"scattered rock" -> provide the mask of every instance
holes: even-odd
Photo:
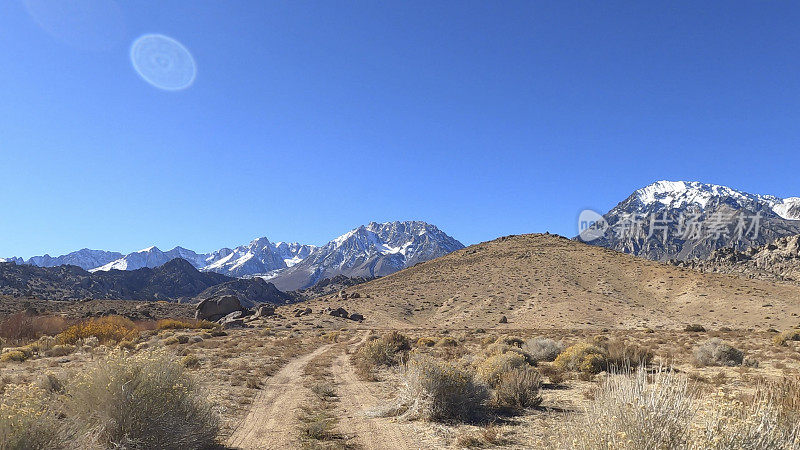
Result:
[[[503,324],[508,323],[508,320],[506,316],[505,315],[501,317],[499,323]]]
[[[364,316],[358,313],[352,313],[354,314],[350,314],[349,319],[355,321],[361,322],[364,320]]]
[[[222,323],[224,329],[239,328],[244,328],[245,326],[243,319],[237,319],[233,320],[229,320]]]
[[[350,298],[360,298],[360,294],[357,292],[350,294]]]
[[[239,319],[243,319],[244,315],[242,311],[234,311],[219,320],[220,323],[223,323]]]

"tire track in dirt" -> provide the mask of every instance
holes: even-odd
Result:
[[[284,449],[296,447],[294,432],[296,428],[296,410],[309,393],[308,389],[304,387],[303,369],[309,361],[329,349],[333,344],[328,344],[321,347],[308,354],[293,359],[274,375],[265,382],[255,399],[246,417],[233,433],[227,441],[227,445],[232,448],[261,450],[270,449]]]
[[[411,424],[396,422],[389,418],[369,417],[367,413],[386,406],[387,401],[372,392],[368,383],[359,379],[349,361],[348,355],[344,354],[334,359],[331,370],[333,374],[340,402],[339,407],[343,412],[340,417],[337,427],[345,436],[353,436],[353,442],[360,448],[366,450],[389,450],[427,449],[432,447],[418,439]],[[366,334],[360,343],[366,340]]]

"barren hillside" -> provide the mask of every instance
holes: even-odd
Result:
[[[784,328],[796,325],[800,319],[800,287],[757,280],[748,280],[721,274],[704,274],[569,240],[555,235],[532,234],[506,237],[468,247],[445,256],[349,289],[350,298],[344,299],[328,296],[309,302],[315,312],[326,307],[342,307],[366,315],[365,326],[378,327],[459,328],[463,327],[548,328],[629,328],[634,327],[677,328],[696,323],[709,327],[754,328]],[[504,315],[509,323],[499,323]]]

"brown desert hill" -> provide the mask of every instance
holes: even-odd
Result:
[[[681,329],[688,324],[700,324],[708,328],[720,327],[765,329],[773,327],[780,329],[797,325],[800,320],[800,286],[745,279],[723,274],[703,273],[641,258],[547,234],[531,234],[505,237],[472,246],[378,279],[347,289],[348,298],[322,297],[308,302],[314,311],[340,307],[366,316],[363,326],[382,328],[627,328],[644,327]],[[500,323],[504,315],[509,323]]]

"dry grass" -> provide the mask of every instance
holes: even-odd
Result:
[[[479,428],[478,430],[472,430],[459,434],[454,442],[457,448],[484,448],[488,447],[493,448],[502,446],[510,442],[505,438],[503,430],[499,427],[495,425],[488,426]]]
[[[411,348],[409,339],[404,335],[396,331],[392,331],[377,339],[370,340],[364,343],[352,357],[354,365],[360,378],[375,381],[375,371],[381,367],[386,367],[395,366],[403,362],[407,353]]]
[[[476,420],[482,416],[484,403],[489,396],[485,387],[475,380],[474,373],[447,363],[437,361],[431,358],[418,355],[412,358],[403,372],[398,400],[399,406],[398,412],[402,412],[406,418],[443,422]]]
[[[554,448],[585,449],[628,449],[632,450],[656,448],[661,449],[795,449],[800,443],[800,423],[782,419],[781,409],[774,396],[762,387],[751,400],[742,401],[720,392],[704,397],[689,388],[686,377],[670,372],[660,372],[650,377],[643,368],[633,373],[615,374],[605,380],[582,415],[563,426],[553,444]]]
[[[64,449],[69,447],[69,442],[74,436],[68,428],[59,417],[60,412],[57,404],[53,400],[48,392],[32,385],[17,385],[8,387],[4,392],[0,404],[0,449],[6,450],[53,449]]]
[[[740,366],[743,362],[744,354],[741,350],[737,349],[717,338],[712,338],[695,348],[694,353],[695,362],[699,366]]]
[[[68,327],[70,322],[63,318],[58,316],[35,316],[29,315],[23,312],[19,312],[8,317],[0,323],[0,338],[8,344],[18,345],[26,343],[46,335],[54,335],[60,333]]]
[[[537,361],[545,361],[549,362],[554,361],[559,354],[564,351],[565,347],[563,343],[544,337],[539,337],[526,341],[522,348],[530,354]]]
[[[114,353],[68,384],[67,409],[70,415],[78,420],[85,429],[94,430],[101,445],[109,447],[128,447],[173,449],[200,448],[213,448],[218,431],[218,418],[197,388],[193,380],[186,375],[182,365],[163,353],[144,353],[131,356]]]
[[[492,401],[494,406],[502,409],[517,410],[538,406],[543,400],[539,394],[541,385],[541,376],[537,370],[527,365],[504,372],[492,392]]]

